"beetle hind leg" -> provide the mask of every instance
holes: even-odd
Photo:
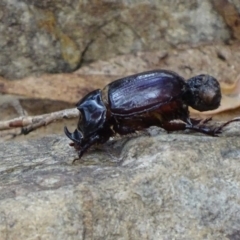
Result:
[[[169,132],[173,131],[186,130],[191,130],[196,132],[200,132],[207,135],[213,136],[217,136],[222,132],[222,128],[217,127],[215,128],[211,128],[204,125],[195,125],[187,123],[181,122],[166,122],[168,123],[163,123],[161,127],[165,129],[165,130]]]
[[[223,128],[224,128],[233,122],[237,122],[240,121],[240,117],[236,117],[238,118],[235,118],[224,123],[215,129],[217,129],[217,130],[222,132]]]
[[[185,128],[191,130],[198,132],[204,133],[204,134],[212,136],[219,136],[217,135],[222,133],[222,128],[220,127],[211,128],[204,125],[197,126],[193,125],[189,125],[187,123]]]
[[[198,119],[190,118],[190,123],[193,125],[205,124],[211,121],[212,119],[212,117],[208,117],[210,118],[200,119]]]

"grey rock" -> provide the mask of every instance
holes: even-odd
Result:
[[[136,239],[190,239],[237,239],[240,222],[240,142],[239,123],[234,123],[227,128],[221,137],[211,137],[196,133],[182,132],[169,134],[157,128],[130,136],[122,137],[117,137],[105,144],[103,148],[92,148],[81,160],[72,165],[72,161],[76,156],[76,152],[68,146],[68,138],[57,135],[53,135],[35,140],[19,142],[5,142],[0,145],[1,160],[0,165],[0,239]],[[108,151],[116,157],[109,156]]]
[[[231,39],[231,32],[225,23],[221,15],[216,12],[210,0],[179,1],[169,1],[165,0],[157,1],[95,1],[91,4],[86,1],[54,1],[2,0],[0,4],[0,45],[1,49],[0,60],[0,75],[9,79],[19,78],[33,74],[64,72],[69,72],[79,68],[85,63],[100,59],[105,59],[122,54],[153,50],[165,50],[178,47],[182,44],[197,44],[215,41],[226,41]]]

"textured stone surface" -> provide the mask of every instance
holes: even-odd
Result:
[[[139,52],[135,54],[127,54],[122,56],[118,56],[107,60],[101,60],[83,67],[73,74],[82,74],[107,75],[125,76],[137,73],[137,72],[146,71],[154,69],[166,69],[177,72],[180,75],[187,79],[196,75],[206,73],[204,74],[209,74],[217,78],[220,83],[232,83],[236,81],[239,75],[240,55],[240,43],[230,45],[220,44],[213,44],[204,46],[183,48],[179,50],[160,51],[150,52]]]
[[[77,0],[71,1],[54,1],[2,0],[0,4],[0,47],[1,51],[0,58],[0,75],[7,78],[18,78],[35,73],[44,73],[69,72],[80,67],[83,63],[99,59],[104,59],[121,54],[150,50],[164,50],[174,48],[182,44],[198,44],[203,42],[226,41],[237,35],[239,28],[220,11],[227,2],[237,18],[239,3],[232,1],[222,0],[220,5],[211,0],[175,1],[162,0],[156,1],[94,1],[90,2]]]
[[[115,155],[122,159],[122,163],[114,163],[105,150],[99,149],[93,149],[84,156],[84,160],[72,166],[72,161],[77,154],[67,145],[68,140],[61,136],[51,136],[28,142],[7,142],[0,145],[1,160],[0,165],[0,239],[115,239],[217,239],[235,239],[239,235],[240,221],[240,186],[240,145],[239,122],[229,126],[221,137],[215,138],[193,133],[181,132],[173,134],[167,134],[157,128],[152,128],[142,134],[116,139],[104,146]]]

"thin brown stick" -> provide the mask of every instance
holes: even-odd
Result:
[[[79,116],[79,111],[75,108],[71,108],[73,109],[66,109],[61,111],[53,112],[52,113],[35,116],[23,116],[9,120],[5,121],[0,121],[0,131],[15,128],[23,128],[22,132],[23,134],[27,134],[32,131],[43,126],[45,126],[55,121],[65,119],[75,118]]]

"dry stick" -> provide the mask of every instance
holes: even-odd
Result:
[[[22,116],[11,120],[5,121],[0,121],[0,131],[15,128],[23,128],[22,132],[23,134],[27,134],[32,131],[43,126],[45,126],[55,121],[64,119],[65,118],[69,119],[71,118],[75,118],[79,116],[79,111],[75,108],[71,108],[73,109],[66,109],[61,111],[53,112],[52,113],[35,116]]]
[[[72,118],[76,118],[79,116],[79,112],[77,108],[73,108],[71,109],[66,109],[61,111],[53,112],[52,113],[35,116],[23,116],[9,120],[5,121],[0,121],[0,131],[5,130],[16,128],[22,128],[22,132],[23,134],[27,134],[34,130],[43,126],[45,126],[55,121],[64,119],[64,118],[68,119]],[[231,123],[231,122],[235,122],[240,121],[240,117],[237,117],[223,124],[219,127],[219,129],[224,127]],[[207,121],[209,120],[208,118]]]

